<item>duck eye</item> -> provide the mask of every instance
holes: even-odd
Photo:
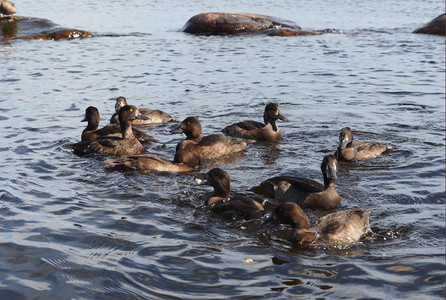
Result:
[[[131,108],[128,110],[131,112],[133,112],[133,109]]]

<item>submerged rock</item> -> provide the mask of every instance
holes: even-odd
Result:
[[[300,26],[293,22],[266,15],[246,13],[234,13],[211,12],[207,13],[201,13],[194,16],[187,21],[182,30],[185,32],[198,35],[233,35],[256,34],[265,34],[271,36],[287,36],[310,35],[317,35],[327,33],[341,33],[337,30],[307,31],[302,30]]]
[[[413,31],[413,33],[428,34],[446,36],[446,13],[443,13],[434,19],[424,26]]]
[[[48,20],[44,19],[27,17],[15,16],[13,20],[3,20],[0,24],[1,36],[5,39],[14,39],[37,40],[51,40],[70,39],[91,37],[95,36],[92,33],[77,29],[64,28]]]

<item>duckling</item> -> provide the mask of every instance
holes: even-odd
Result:
[[[133,134],[131,122],[135,119],[140,118],[147,118],[144,116],[140,115],[138,109],[134,106],[128,105],[121,108],[119,112],[120,125],[122,134],[122,137],[109,136],[111,137],[105,137],[92,141],[88,141],[77,143],[71,146],[74,150],[75,154],[82,155],[94,153],[101,154],[105,154],[114,156],[133,155],[144,154],[144,148],[138,140]]]
[[[273,212],[261,225],[262,230],[270,229],[279,224],[286,224],[292,226],[291,242],[299,245],[320,244],[334,245],[347,244],[358,242],[363,234],[369,226],[369,219],[370,213],[367,209],[358,208],[332,213],[320,218],[315,225],[310,228],[308,218],[304,211],[296,203],[288,202],[283,202],[276,207]]]
[[[81,141],[92,141],[105,136],[111,136],[122,137],[122,133],[120,125],[116,124],[110,124],[100,129],[98,127],[100,120],[100,115],[98,109],[95,107],[91,106],[86,109],[84,119],[80,122],[88,122],[86,127],[83,131],[81,137]],[[132,128],[134,136],[142,143],[149,142],[157,142],[158,140],[151,137],[142,131],[135,128]]]
[[[298,178],[286,176],[282,176],[274,177],[264,181],[260,184],[272,197],[284,201],[295,202],[302,206],[323,209],[330,209],[336,207],[341,203],[341,199],[335,188],[335,181],[337,178],[336,174],[338,170],[338,162],[335,157],[336,156],[329,154],[331,155],[325,155],[321,164],[321,170],[323,175],[324,181],[323,185],[315,181],[304,178]]]
[[[15,14],[17,11],[13,3],[7,0],[0,0],[0,12],[3,16],[2,17],[6,16],[4,15],[12,15]],[[11,20],[14,18],[11,16]]]
[[[169,131],[173,134],[178,134],[183,133],[186,135],[186,139],[178,143],[177,149],[190,149],[199,154],[202,159],[212,159],[243,151],[246,147],[247,143],[244,141],[227,137],[221,134],[214,134],[202,137],[202,129],[200,121],[194,117],[188,117],[177,127]]]
[[[127,156],[125,157],[105,160],[105,162],[108,166],[115,167],[124,167],[129,169],[159,172],[186,173],[199,169],[200,163],[200,157],[194,151],[187,149],[181,149],[176,152],[173,162],[157,155],[149,154]]]
[[[395,147],[392,145],[387,145],[382,143],[369,141],[353,141],[353,131],[348,127],[346,127],[341,130],[339,137],[340,142],[338,146],[337,151],[334,153],[338,160],[365,160],[374,158],[381,155],[386,151]]]
[[[253,219],[260,218],[264,211],[263,206],[256,201],[244,195],[234,195],[230,193],[230,178],[227,172],[219,168],[215,168],[208,171],[205,175],[203,184],[206,184],[213,187],[214,191],[210,198],[205,201],[205,205],[211,209],[215,213],[225,218],[232,219],[235,217],[240,217],[248,220]]]
[[[154,110],[147,108],[140,108],[139,110],[141,114],[149,118],[145,120],[136,120],[132,121],[132,125],[149,125],[161,123],[165,123],[170,122],[174,120],[170,115],[162,111],[158,110]],[[125,97],[121,96],[116,99],[115,110],[117,111],[112,116],[110,120],[110,124],[119,124],[118,112],[121,107],[128,105]]]
[[[264,119],[264,123],[259,122],[255,121],[246,121],[233,124],[226,127],[221,131],[230,136],[259,141],[276,141],[280,139],[281,133],[277,126],[277,120],[279,119],[285,121],[289,121],[286,117],[282,115],[278,103],[268,103],[265,108],[263,117]]]

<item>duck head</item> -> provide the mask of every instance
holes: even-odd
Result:
[[[84,118],[80,121],[83,122],[88,122],[89,131],[90,130],[94,130],[98,128],[100,120],[100,115],[98,109],[95,107],[91,106],[86,109]]]
[[[309,229],[309,223],[308,218],[305,213],[300,207],[299,205],[293,202],[282,202],[276,207],[270,215],[266,217],[261,225],[261,229],[266,230],[273,228],[280,224],[285,224],[290,225],[295,228],[302,229]]]
[[[121,108],[124,106],[128,105],[125,97],[121,96],[116,99],[115,108],[115,110],[118,114],[120,109]]]
[[[139,113],[139,112],[138,108],[132,105],[126,105],[119,109],[119,118],[121,130],[124,138],[129,135],[133,134],[131,128],[132,128],[131,123],[131,122],[136,119],[149,120],[151,119],[147,117]]]
[[[338,171],[338,162],[336,158],[333,154],[328,154],[330,155],[325,155],[321,164],[321,170],[325,178],[333,180],[337,180],[337,176],[336,174]]]
[[[183,120],[179,126],[175,128],[170,131],[171,134],[179,134],[183,133],[186,135],[186,139],[195,140],[200,140],[201,138],[202,130],[200,121],[195,117],[188,117],[184,120]]]
[[[297,203],[290,202],[281,202],[273,211],[271,215],[267,216],[263,223],[260,225],[260,229],[263,231],[270,229],[280,224],[284,224],[291,225],[293,230],[291,238],[292,242],[300,244],[308,244],[313,242],[316,238],[316,233],[309,231],[309,221],[307,216]]]
[[[276,103],[268,103],[265,108],[264,115],[264,117],[263,115],[265,126],[269,123],[271,124],[274,131],[275,132],[277,132],[278,128],[277,129],[276,121],[279,119],[285,121],[289,121],[286,117],[281,114],[280,106]]]
[[[353,134],[352,130],[348,127],[344,127],[341,131],[339,137],[339,144],[338,148],[341,149],[345,149],[353,140]]]
[[[199,184],[205,184],[213,187],[214,191],[210,199],[215,197],[222,198],[228,198],[230,191],[230,178],[227,172],[219,168],[213,168],[204,175],[204,180]],[[210,205],[209,198],[204,205]]]

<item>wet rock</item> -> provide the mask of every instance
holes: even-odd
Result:
[[[428,34],[446,36],[446,13],[443,13],[434,19],[424,26],[420,28],[413,31],[413,33]]]
[[[69,39],[93,37],[94,35],[91,33],[83,30],[64,28],[46,19],[34,18],[19,16],[15,16],[13,20],[10,19],[0,22],[0,38],[9,39],[39,40],[52,40]]]
[[[289,32],[302,29],[298,25],[291,21],[284,20],[264,15],[244,13],[230,13],[212,12],[210,13],[203,13],[196,15],[189,19],[183,28],[183,31],[188,33],[200,35],[235,35],[246,34],[263,33],[270,29],[282,28],[291,30]]]
[[[30,37],[22,37],[19,39],[36,40],[52,40],[69,39],[82,38],[93,37],[94,35],[86,31],[74,29],[62,29],[64,30],[60,30],[52,32],[45,33],[38,35]]]

